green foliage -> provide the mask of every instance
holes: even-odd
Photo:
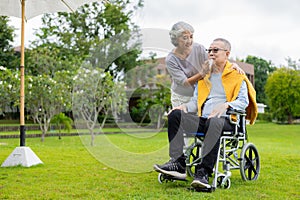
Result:
[[[133,107],[131,107],[130,114],[133,121],[144,125],[146,125],[142,123],[150,123],[154,124],[157,123],[157,128],[160,128],[162,126],[163,114],[167,111],[171,104],[170,99],[170,79],[165,75],[157,74],[157,67],[159,63],[154,58],[154,54],[151,60],[143,60],[140,66],[137,66],[126,73],[124,77],[126,84],[129,89],[134,91],[131,96],[131,99]]]
[[[59,71],[75,71],[77,70],[79,66],[78,65],[79,61],[76,56],[66,58],[63,54],[64,53],[61,48],[58,47],[53,45],[42,45],[27,51],[27,59],[26,64],[27,64],[25,69],[27,74],[33,75],[36,76],[40,74],[50,75],[48,76],[53,77],[54,77],[55,73]]]
[[[156,128],[161,128],[162,125],[163,127],[162,121],[164,113],[168,111],[171,106],[171,101],[170,103],[171,96],[169,87],[165,87],[165,86],[160,84],[156,84],[155,87],[151,88],[139,88],[134,92],[138,94],[133,94],[133,96],[140,96],[140,98],[137,102],[136,106],[132,108],[132,112],[131,115],[134,121],[141,123],[139,124],[145,123],[149,123],[151,122],[152,124],[157,123]]]
[[[14,106],[14,102],[17,102],[19,98],[19,88],[20,82],[18,76],[18,72],[13,70],[8,69],[2,66],[0,66],[0,111],[0,115],[3,114],[5,106],[6,107],[12,107]]]
[[[71,91],[70,80],[72,77],[69,72],[65,71],[63,72],[56,72],[53,77],[46,74],[35,76],[26,76],[26,85],[25,83],[26,88],[25,93],[26,91],[26,108],[30,113],[33,119],[38,122],[43,133],[42,138],[42,142],[45,135],[49,129],[50,121],[54,115],[58,114],[64,110],[67,110],[71,108]]]
[[[278,121],[283,122],[288,121],[289,125],[293,122],[293,118],[300,115],[300,71],[287,68],[280,68],[270,75],[267,81],[266,87],[265,88],[268,99],[268,104],[274,116]]]
[[[268,122],[272,122],[273,118],[271,113],[259,113],[257,117],[257,120],[260,121]]]
[[[255,88],[257,95],[257,102],[266,104],[267,102],[266,98],[265,89],[264,88],[269,75],[271,73],[276,69],[272,64],[271,61],[267,62],[267,61],[261,58],[259,58],[255,56],[250,56],[250,55],[246,58],[245,62],[254,65],[255,81]]]
[[[113,0],[108,3],[99,2],[95,2],[91,4],[86,4],[72,13],[65,13],[47,14],[42,18],[43,26],[37,34],[39,40],[33,45],[37,46],[44,44],[59,48],[62,57],[69,60],[76,56],[80,60],[84,60],[88,58],[91,50],[105,42],[120,36],[122,40],[115,41],[105,48],[105,55],[101,57],[105,59],[109,58],[110,61],[107,66],[101,66],[107,71],[111,73],[114,77],[118,77],[118,72],[125,72],[136,66],[137,58],[140,53],[138,41],[136,44],[134,48],[128,46],[128,40],[138,40],[138,28],[131,22],[131,18],[135,10],[142,6],[142,0],[139,0],[134,7],[134,9],[129,9],[129,5],[136,4],[130,1]],[[122,53],[118,53],[116,52],[122,49]]]
[[[9,69],[15,69],[20,66],[19,65],[18,56],[14,53],[14,49],[11,44],[13,42],[14,34],[14,28],[9,26],[8,23],[8,17],[4,16],[0,16],[0,62],[0,66],[2,66]]]
[[[64,130],[67,130],[69,133],[72,128],[72,126],[73,120],[67,116],[63,113],[59,113],[59,114],[54,115],[51,120],[51,123],[57,124],[56,125],[59,129],[59,139],[61,139],[61,135],[60,135],[61,133],[62,125],[64,126]]]

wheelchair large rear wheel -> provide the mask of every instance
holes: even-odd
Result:
[[[246,143],[243,147],[241,152],[240,171],[241,175],[243,180],[248,181],[248,180],[252,181],[253,180],[257,180],[259,175],[260,169],[260,160],[259,156],[258,151],[254,144],[250,143]]]
[[[193,145],[189,147],[186,152],[187,159],[186,161],[186,165],[187,171],[189,176],[194,177],[196,171],[195,169],[197,164],[200,163],[201,159],[201,153],[202,143],[200,142],[196,142],[198,143],[191,144]]]

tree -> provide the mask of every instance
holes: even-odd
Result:
[[[133,101],[138,98],[136,106],[131,108],[130,113],[132,120],[142,125],[142,123],[148,123],[151,121],[152,124],[156,123],[156,128],[161,128],[163,115],[168,109],[171,105],[170,97],[170,93],[171,79],[164,74],[160,74],[157,71],[157,67],[159,63],[157,59],[155,59],[156,54],[150,54],[150,59],[142,61],[140,66],[138,66],[126,73],[124,79],[128,88],[134,91],[131,96]]]
[[[45,136],[49,128],[51,120],[55,115],[63,111],[71,109],[71,96],[70,79],[72,78],[72,74],[66,70],[62,72],[56,72],[53,78],[46,74],[35,76],[26,76],[26,88],[25,92],[26,96],[26,108],[30,113],[30,114],[35,121],[38,122],[42,133],[41,141],[44,141]]]
[[[137,49],[140,43],[136,42],[136,48],[128,47],[128,42],[129,40],[133,41],[135,37],[138,37],[138,28],[131,20],[134,11],[143,6],[143,0],[138,0],[136,4],[132,4],[132,0],[113,0],[108,3],[98,2],[87,4],[72,13],[65,13],[47,14],[42,18],[43,26],[37,34],[39,38],[35,45],[47,44],[49,46],[55,46],[60,48],[61,56],[65,59],[70,59],[75,56],[83,60],[87,58],[91,50],[100,45],[103,41],[108,40],[114,37],[116,42],[110,43],[110,46],[105,49],[105,58],[108,58],[110,61],[109,65],[105,65],[105,70],[111,73],[116,78],[119,72],[127,73],[125,72],[136,66],[137,58],[141,51]],[[116,40],[117,36],[122,36],[120,40]],[[122,49],[122,53],[116,52]]]
[[[163,124],[162,122],[163,118],[163,114],[167,111],[170,106],[171,108],[171,103],[170,98],[171,100],[171,95],[169,87],[165,87],[165,86],[160,84],[156,84],[154,88],[155,89],[144,89],[142,95],[141,99],[138,102],[138,107],[140,108],[144,108],[146,109],[140,123],[143,123],[145,117],[148,115],[152,121],[152,123],[156,123],[156,127],[157,129],[161,128]]]
[[[14,50],[11,44],[13,42],[14,34],[14,28],[9,26],[8,25],[8,17],[4,16],[0,16],[0,31],[1,29],[0,36],[0,66],[2,66],[9,69],[16,69],[19,65],[18,60],[18,56],[15,55]]]
[[[116,113],[124,111],[126,100],[125,85],[120,82],[114,83],[113,78],[109,73],[98,67],[94,67],[89,63],[85,63],[78,71],[77,75],[74,77],[73,104],[73,113],[75,122],[79,128],[82,122],[85,123],[84,127],[88,128],[91,136],[91,146],[95,145],[94,144],[95,135],[94,130],[98,128],[102,129],[104,125],[109,112]],[[104,114],[104,119],[98,123],[99,116],[100,112]]]
[[[0,114],[1,115],[5,114],[4,111],[6,107],[12,107],[16,106],[16,102],[18,101],[19,97],[19,88],[20,82],[18,76],[19,78],[18,72],[15,70],[11,70],[6,68],[2,66],[0,66]],[[13,103],[14,101],[15,103],[15,104]]]
[[[253,56],[247,56],[245,62],[254,65],[255,81],[255,88],[257,95],[257,102],[266,104],[267,102],[265,92],[265,85],[269,75],[271,73],[277,68],[273,66],[272,67],[271,61],[268,62],[265,60],[264,59]]]
[[[138,102],[136,106],[132,108],[132,112],[131,114],[134,121],[139,121],[140,125],[145,122],[151,121],[151,123],[156,123],[156,127],[157,129],[161,128],[162,124],[163,114],[168,111],[171,106],[170,82],[166,75],[156,75],[154,80],[151,81],[135,90],[134,94],[131,96],[138,96],[141,98],[136,102]]]
[[[54,77],[55,73],[59,71],[68,71],[72,72],[73,71],[75,72],[78,68],[80,62],[76,55],[67,59],[61,56],[62,53],[60,48],[54,45],[50,46],[43,44],[45,45],[38,46],[34,48],[27,51],[26,72],[27,74],[35,76],[41,75],[42,74],[51,76],[49,77]]]
[[[298,59],[298,63],[290,58],[289,56],[287,59],[286,57],[286,61],[288,62],[288,67],[295,70],[300,70],[300,63],[299,65],[300,59]]]
[[[59,114],[53,116],[51,120],[51,123],[57,124],[55,125],[58,127],[59,133],[59,139],[61,139],[61,132],[62,126],[64,126],[64,130],[67,130],[69,133],[72,128],[72,126],[73,120],[67,116],[63,113],[59,113]]]
[[[289,124],[293,124],[293,118],[300,115],[300,71],[287,68],[280,68],[271,74],[267,80],[267,85],[266,83],[265,89],[268,100],[268,104],[274,116],[277,120],[283,122],[287,120]]]
[[[27,66],[26,71],[27,75],[25,78],[26,83],[25,86],[25,94],[26,98],[25,105],[26,109],[35,122],[38,122],[42,134],[41,141],[43,141],[49,129],[51,120],[53,116],[62,112],[66,112],[71,110],[72,82],[72,78],[76,71],[76,57],[72,59],[63,59],[60,55],[60,49],[43,45],[34,48],[28,51]]]

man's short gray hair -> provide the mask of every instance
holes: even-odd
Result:
[[[213,40],[213,42],[220,41],[224,43],[226,50],[231,51],[231,45],[229,41],[223,38],[217,38]]]
[[[192,33],[194,33],[194,28],[189,24],[185,22],[180,21],[180,22],[175,23],[172,27],[172,28],[169,33],[171,39],[171,43],[175,46],[179,45],[178,44],[177,40],[184,32],[188,31]]]

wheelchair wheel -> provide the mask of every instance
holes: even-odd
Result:
[[[171,182],[175,182],[175,180],[171,179],[166,175],[161,173],[159,173],[158,176],[158,182],[161,184],[166,183],[170,181]]]
[[[197,164],[200,163],[201,159],[201,151],[202,143],[198,142],[196,143],[195,143],[187,149],[186,156],[187,156],[186,165],[187,171],[189,176],[194,177],[196,171],[195,170]]]
[[[253,180],[257,180],[259,175],[260,169],[260,160],[259,156],[258,151],[254,144],[250,143],[246,143],[243,147],[241,153],[240,172],[243,180],[248,181],[248,180],[252,181]]]
[[[160,174],[159,172],[158,177],[158,182],[161,184],[165,182],[166,182],[166,180],[161,172]]]
[[[229,189],[231,185],[231,182],[229,178],[228,178],[224,184],[222,184],[223,181],[225,177],[225,175],[221,174],[222,175],[218,175],[217,180],[217,187],[220,188]]]

